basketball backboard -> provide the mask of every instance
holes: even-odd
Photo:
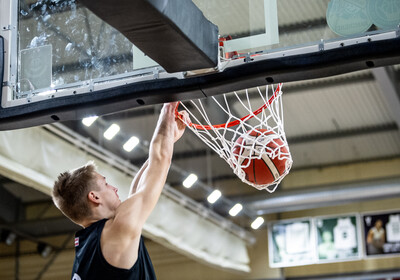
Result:
[[[273,83],[315,78],[334,75],[379,66],[397,64],[400,60],[399,38],[400,2],[395,0],[305,0],[301,1],[281,0],[217,0],[213,1],[199,0],[193,1],[205,18],[218,27],[220,40],[216,67],[169,73],[120,33],[75,0],[0,0],[0,34],[4,39],[4,81],[2,85],[2,108],[0,112],[0,129],[5,130],[110,113],[140,106],[172,101],[201,98],[235,90]],[[193,18],[194,32],[202,32],[202,26],[197,26]],[[172,62],[180,56],[172,53],[166,59]],[[158,38],[154,33],[154,45],[161,49]],[[163,4],[168,2],[143,0],[150,3]],[[118,5],[118,1],[113,1],[113,5]]]

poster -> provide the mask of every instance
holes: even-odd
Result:
[[[381,256],[395,254],[400,254],[400,211],[389,212],[376,214],[363,214],[364,240],[365,252],[367,256]]]
[[[301,219],[303,220],[287,221],[282,221],[270,224],[269,229],[269,261],[271,267],[282,267],[300,265],[315,263],[315,245],[311,219]]]
[[[359,232],[359,218],[355,215],[342,215],[344,216],[328,217],[316,217],[315,220],[316,231],[317,251],[317,259],[319,262],[340,261],[352,260],[361,258],[361,250]]]

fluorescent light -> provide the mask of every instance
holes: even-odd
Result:
[[[183,186],[186,188],[189,188],[197,181],[198,177],[194,174],[190,174],[183,182]]]
[[[258,217],[252,222],[251,226],[253,229],[257,229],[264,223],[264,219],[262,217]]]
[[[53,250],[54,249],[50,246],[46,244],[42,243],[38,243],[37,248],[38,253],[44,258],[47,258]]]
[[[236,216],[243,208],[243,206],[239,203],[236,204],[230,209],[229,214],[232,216]]]
[[[212,204],[216,202],[221,196],[221,192],[218,190],[214,190],[207,198],[208,202]]]
[[[17,235],[15,233],[11,232],[9,232],[8,235],[6,235],[5,243],[9,246],[11,246],[17,237]]]
[[[139,138],[138,138],[134,136],[133,136],[123,145],[123,149],[127,151],[128,152],[132,151],[139,143]]]
[[[97,120],[98,116],[91,116],[93,117],[89,117],[82,119],[82,123],[86,126],[89,127]]]
[[[109,140],[110,140],[119,132],[120,128],[117,124],[112,124],[104,133],[104,137]]]

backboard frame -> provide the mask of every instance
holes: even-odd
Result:
[[[2,82],[0,85],[2,90],[0,91],[1,95],[1,108],[5,107],[12,99],[12,94],[15,89],[11,88],[16,84],[17,74],[17,7],[17,2],[13,0],[7,1],[0,0],[0,11],[2,11],[0,19],[0,37],[2,37],[3,45],[3,65]]]
[[[3,37],[0,36],[0,86],[0,97],[2,94],[3,83],[4,69],[4,41]]]

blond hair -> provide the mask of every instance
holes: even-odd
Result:
[[[95,175],[96,167],[93,162],[89,162],[85,165],[73,170],[64,172],[60,174],[54,184],[52,196],[54,204],[70,219],[74,222],[77,223],[81,222],[84,218],[91,215],[91,210],[88,201],[88,194],[95,186]]]

